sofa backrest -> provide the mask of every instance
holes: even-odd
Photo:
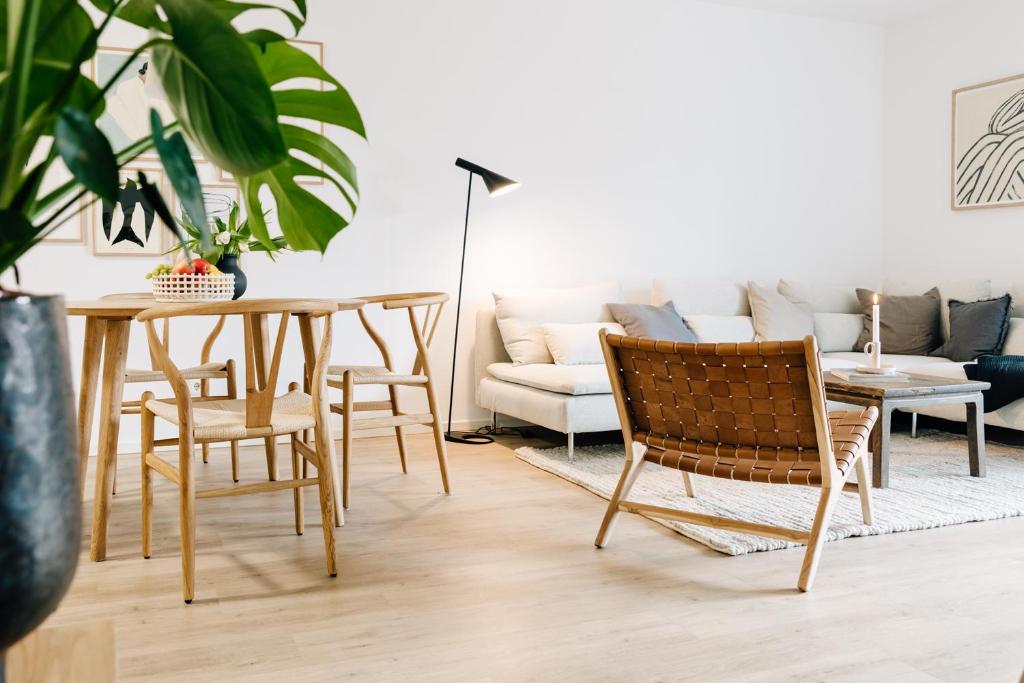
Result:
[[[476,391],[479,392],[480,381],[488,376],[487,366],[493,363],[504,362],[511,362],[511,359],[506,351],[497,325],[495,312],[493,308],[484,308],[477,311],[475,323],[474,358],[474,378]]]
[[[656,306],[661,306],[671,300],[676,310],[683,315],[751,316],[746,284],[722,280],[656,279],[652,283],[651,303]]]

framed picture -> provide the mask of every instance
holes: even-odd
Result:
[[[88,200],[83,197],[77,204],[77,210],[69,210],[64,213],[60,224],[41,240],[45,243],[84,243],[88,224]],[[72,178],[70,173],[59,159],[51,164],[40,185],[39,197],[54,190]],[[40,220],[45,220],[52,216],[52,212],[41,216]]]
[[[1019,134],[1024,128],[1024,75],[1018,75],[955,90],[952,99],[952,150],[951,209],[960,210],[1024,205],[1024,150],[1020,148]]]
[[[236,183],[202,183],[202,190],[204,202],[208,218],[212,221],[215,216],[227,221],[232,203],[241,203],[240,191]],[[183,209],[181,202],[176,199],[174,205],[174,213],[176,218],[181,216]],[[244,206],[240,213],[244,216]]]
[[[324,46],[323,42],[292,39],[287,42],[312,56],[322,67],[324,64]],[[325,125],[321,122],[312,122],[308,120],[294,117],[282,116],[282,121],[306,128],[325,134]],[[290,79],[286,87],[300,89],[317,89],[324,90],[324,82],[313,79]],[[297,182],[303,185],[323,185],[325,181],[319,177],[300,178]],[[227,182],[233,180],[232,174],[217,168],[220,182]],[[310,160],[315,165],[323,168],[322,163]]]
[[[141,256],[160,257],[170,242],[167,229],[143,196],[137,182],[137,172],[141,170],[146,173],[148,179],[157,186],[169,206],[176,206],[170,183],[161,167],[134,165],[120,169],[120,193],[115,203],[100,199],[94,202],[90,217],[92,253],[99,256]]]

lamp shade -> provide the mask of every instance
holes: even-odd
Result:
[[[481,177],[490,195],[495,196],[509,192],[519,187],[520,183],[461,158],[457,158],[455,165]]]

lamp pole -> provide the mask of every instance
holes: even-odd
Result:
[[[515,189],[519,183],[471,162],[458,158],[455,163],[456,166],[469,172],[469,176],[460,267],[451,373],[449,393],[448,419],[444,435],[445,441],[467,444],[484,444],[493,442],[493,437],[473,432],[457,434],[452,433],[452,420],[454,401],[454,387],[456,374],[457,352],[461,311],[461,305],[468,234],[469,219],[474,175],[480,175],[490,195],[495,196]]]

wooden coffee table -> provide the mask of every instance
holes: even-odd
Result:
[[[894,409],[947,404],[966,404],[970,476],[985,477],[985,445],[983,396],[981,392],[991,387],[987,382],[915,375],[911,375],[908,381],[888,383],[869,383],[847,382],[827,371],[824,375],[827,399],[857,405],[878,407],[880,415],[870,437],[870,449],[873,454],[872,483],[875,488],[888,488],[890,455],[891,418]]]

